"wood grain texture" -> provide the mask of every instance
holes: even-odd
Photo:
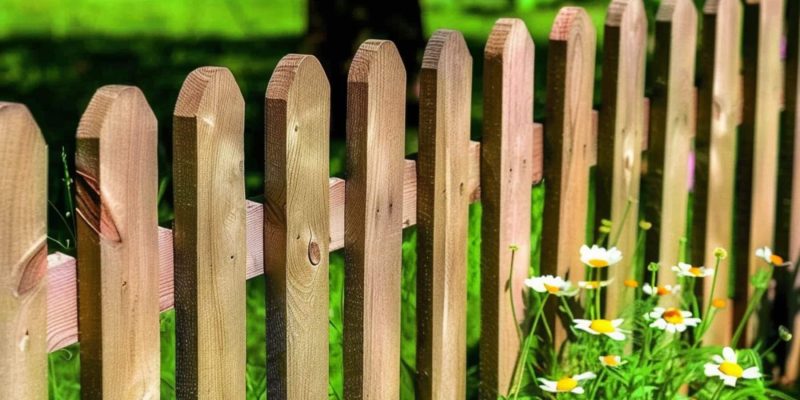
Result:
[[[484,52],[484,113],[480,179],[482,201],[481,246],[481,288],[480,399],[494,399],[507,393],[520,344],[516,332],[518,321],[513,318],[509,287],[512,291],[516,310],[523,310],[522,287],[528,272],[530,253],[532,150],[534,45],[523,20],[502,18],[496,22],[490,34]],[[510,283],[509,278],[511,274],[511,244],[518,247]]]
[[[329,145],[330,85],[319,62],[314,56],[289,54],[278,63],[267,88],[265,115],[266,124],[265,231],[265,274],[267,282],[267,394],[269,398],[328,399],[328,316],[329,202]]]
[[[129,399],[159,399],[160,375],[160,356],[158,250],[156,204],[157,183],[156,120],[141,91],[137,87],[111,85],[98,89],[80,120],[77,136],[76,170],[78,277],[79,317],[82,398]]]
[[[687,212],[689,192],[689,158],[695,131],[692,115],[694,108],[695,55],[697,32],[697,12],[692,0],[663,0],[660,5],[656,17],[654,54],[651,68],[652,86],[650,124],[647,155],[648,170],[642,181],[643,191],[642,209],[645,219],[653,223],[652,228],[647,234],[645,253],[645,262],[656,261],[661,265],[658,278],[659,284],[677,284],[677,275],[670,269],[681,261],[681,240],[686,237]]]
[[[464,399],[466,395],[466,347],[467,257],[469,194],[465,189],[469,174],[469,158],[462,156],[468,153],[469,144],[472,68],[472,60],[461,32],[438,29],[429,40],[424,54],[420,76],[420,123],[417,189],[418,234],[417,243],[417,359],[418,399]]]
[[[715,259],[713,254],[716,247],[733,250],[733,230],[736,142],[740,100],[741,28],[742,7],[739,0],[708,0],[703,9],[703,33],[698,65],[700,77],[697,134],[695,140],[695,193],[692,230],[692,263],[714,267]],[[707,343],[718,345],[728,345],[734,329],[732,307],[717,310],[711,325],[704,337]],[[714,297],[730,300],[727,288],[730,277],[731,257],[721,261],[716,271],[718,282]],[[712,280],[707,278],[704,282],[705,299],[710,292]]]
[[[734,320],[738,321],[742,317],[752,290],[749,279],[764,264],[755,257],[755,249],[765,246],[773,247],[776,197],[778,146],[781,98],[783,90],[783,73],[780,48],[783,29],[784,0],[763,0],[759,2],[749,2],[744,6],[743,62],[744,94],[743,117],[737,148],[737,164],[735,232],[734,246],[737,274],[734,308]],[[758,324],[756,313],[748,323],[743,343],[750,344]]]
[[[610,238],[620,238],[616,243],[610,243],[621,250],[624,258],[608,273],[619,282],[637,276],[641,273],[635,270],[633,265],[639,210],[638,205],[642,164],[642,147],[644,131],[644,90],[647,23],[642,0],[613,0],[609,5],[605,21],[603,67],[597,153],[595,226],[600,226],[600,219],[609,218],[613,223]],[[622,306],[632,299],[633,291],[625,291],[624,285],[610,285],[607,294],[606,312],[611,318],[618,313]]]
[[[174,237],[174,255],[176,326],[176,392],[179,399],[194,399],[241,398],[245,396],[246,335],[245,310],[246,217],[244,183],[244,100],[233,76],[225,67],[202,67],[189,74],[179,93],[173,119]]]
[[[595,163],[596,139],[592,106],[595,64],[596,34],[590,18],[583,8],[566,6],[559,11],[549,36],[548,68],[546,113],[548,121],[545,134],[545,197],[542,227],[541,273],[555,275],[574,280],[584,278],[586,268],[580,261],[579,250],[586,240],[589,194],[590,167]],[[566,337],[566,332],[559,322],[556,326],[556,341],[560,344]],[[554,306],[548,316],[551,321],[555,321],[556,311]]]
[[[391,41],[368,40],[360,46],[351,64],[348,79],[347,136],[347,172],[345,206],[345,259],[344,350],[344,399],[395,399],[399,397],[400,359],[400,305],[402,228],[406,74],[397,49]]]
[[[0,171],[0,229],[0,284],[4,288],[0,293],[0,358],[0,399],[46,399],[48,395],[47,357],[46,340],[47,321],[46,317],[47,277],[47,146],[37,125],[26,106],[16,103],[0,102],[0,164],[4,166]]]

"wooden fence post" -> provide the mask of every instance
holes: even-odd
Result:
[[[488,39],[484,53],[484,123],[481,150],[480,186],[483,211],[481,227],[481,288],[480,399],[493,399],[508,392],[520,343],[517,332],[523,313],[522,284],[528,273],[530,254],[531,181],[532,177],[533,96],[534,45],[523,20],[502,18],[496,22]],[[512,277],[510,245],[517,246]],[[512,293],[517,312],[518,321],[513,318],[511,297]]]
[[[187,77],[180,91],[174,113],[173,154],[174,200],[174,258],[176,326],[176,390],[178,398],[243,398],[245,394],[246,337],[245,326],[245,271],[246,253],[244,172],[243,167],[244,145],[244,100],[232,74],[226,68],[204,67],[195,70]]]
[[[429,41],[424,55],[420,77],[420,127],[417,171],[418,255],[417,282],[417,361],[419,397],[425,399],[464,399],[466,395],[466,324],[468,213],[469,195],[466,186],[469,175],[470,110],[471,104],[472,60],[462,34],[456,31],[437,30]]]
[[[739,0],[707,0],[703,10],[703,31],[699,62],[698,118],[695,144],[696,174],[691,247],[692,263],[713,268],[715,263],[714,250],[719,247],[733,252],[733,230],[736,141],[741,101],[740,85],[741,45],[741,21],[742,7]],[[713,321],[703,338],[705,342],[717,345],[728,345],[733,329],[732,304],[716,311]],[[728,300],[731,256],[722,261],[715,271],[717,282],[714,297]],[[713,280],[705,279],[704,286],[705,299],[709,295]]]
[[[0,227],[0,284],[3,288],[0,294],[0,399],[44,399],[48,397],[47,356],[46,339],[47,335],[46,306],[47,244],[47,146],[37,125],[26,106],[15,103],[0,102],[0,172]]]
[[[635,269],[634,258],[639,210],[638,206],[644,130],[644,90],[647,23],[642,0],[613,0],[608,8],[605,24],[602,85],[598,133],[596,179],[596,225],[600,226],[600,218],[610,218],[613,224],[610,235],[610,243],[621,250],[624,259],[609,272],[609,277],[616,279],[616,283],[608,286],[606,314],[617,315],[622,306],[632,301],[632,291],[625,291],[625,286],[620,283],[626,279],[641,278],[640,272]]]
[[[655,37],[655,47],[652,66],[652,86],[650,122],[647,155],[647,173],[643,178],[643,208],[645,219],[652,223],[652,230],[648,232],[645,249],[645,262],[658,261],[661,267],[658,273],[658,284],[674,284],[678,282],[677,275],[671,268],[683,260],[681,256],[682,239],[686,238],[689,185],[689,157],[695,130],[693,114],[695,109],[694,95],[695,61],[697,30],[697,13],[692,0],[663,0],[660,5],[656,16]],[[677,302],[677,297],[668,300]]]
[[[545,159],[544,173],[546,185],[542,227],[541,274],[552,274],[571,279],[584,279],[585,268],[581,262],[579,250],[586,241],[586,230],[588,211],[590,169],[595,158],[596,137],[593,133],[593,121],[592,100],[594,88],[596,37],[594,26],[584,9],[577,7],[564,7],[559,11],[551,31],[547,71],[547,123],[545,127],[544,155]],[[556,341],[560,344],[566,337],[566,332],[561,324],[556,324]],[[548,319],[555,321],[555,312]]]
[[[330,87],[320,62],[313,56],[289,54],[280,61],[271,78],[266,92],[265,115],[266,124],[265,185],[265,273],[267,281],[267,354],[268,366],[267,389],[269,398],[310,399],[328,399],[328,268],[330,235],[329,216],[329,143]]]
[[[753,290],[748,279],[764,264],[755,257],[755,250],[760,247],[773,246],[776,197],[778,146],[780,111],[783,84],[780,51],[783,23],[784,0],[747,0],[744,8],[743,61],[744,94],[743,117],[738,144],[737,164],[735,234],[734,251],[737,273],[734,309],[734,321],[741,319]],[[758,322],[756,312],[749,322],[741,343],[749,344],[754,337]]]
[[[352,62],[348,78],[347,148],[348,152],[345,203],[345,251],[346,263],[344,321],[344,399],[395,399],[399,397],[400,357],[400,328],[403,190],[406,73],[395,45],[391,41],[368,40],[361,45]]]
[[[81,391],[83,399],[158,399],[160,386],[160,343],[158,281],[157,190],[157,122],[142,92],[137,87],[110,85],[97,90],[81,119],[77,135],[76,172],[79,304],[79,331],[81,366]]]

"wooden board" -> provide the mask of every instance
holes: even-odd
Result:
[[[81,369],[81,390],[83,398],[127,399],[131,398],[154,399],[159,397],[160,379],[160,348],[157,219],[157,137],[156,120],[141,91],[135,87],[110,85],[98,89],[81,119],[77,135],[76,174],[79,321]]]
[[[0,229],[0,284],[4,288],[0,293],[0,351],[4,355],[0,359],[0,399],[46,399],[48,394],[46,331],[47,262],[47,146],[37,125],[26,106],[16,103],[0,102],[0,164],[4,166],[0,171]]]
[[[698,65],[700,77],[697,134],[695,141],[696,166],[695,191],[691,245],[693,264],[713,267],[715,263],[714,250],[719,247],[733,251],[733,228],[736,143],[740,100],[741,28],[742,7],[739,0],[707,0],[703,10],[703,33]],[[732,303],[728,301],[731,305],[723,309],[717,310],[713,321],[704,337],[707,344],[728,345],[734,328],[733,323]],[[730,279],[731,257],[722,260],[717,271],[717,287],[713,297],[730,300],[728,294],[728,283]],[[704,282],[704,298],[708,298],[713,281],[707,278]]]
[[[513,318],[509,289],[511,287],[518,318],[523,316],[522,284],[528,273],[530,253],[532,150],[534,44],[523,20],[502,18],[496,22],[490,34],[484,52],[484,113],[480,181],[482,201],[481,246],[481,290],[480,399],[494,399],[508,391],[520,343],[517,334],[518,321]],[[511,253],[510,245],[517,246],[513,276],[509,285]]]
[[[604,37],[603,70],[601,85],[601,105],[599,120],[596,177],[596,214],[595,227],[599,226],[602,218],[610,218],[613,223],[610,238],[619,240],[613,244],[621,250],[624,259],[609,271],[609,276],[619,282],[636,277],[640,273],[634,270],[633,262],[639,211],[638,206],[644,130],[644,89],[647,22],[642,0],[613,0],[609,6],[606,17]],[[624,285],[609,285],[605,313],[613,318],[620,311],[621,305],[630,302],[634,293],[625,290]]]
[[[559,11],[549,36],[547,95],[547,118],[549,122],[545,134],[545,198],[542,227],[541,273],[560,276],[574,281],[584,279],[585,267],[580,261],[579,249],[586,243],[590,169],[596,157],[596,136],[593,129],[594,123],[592,104],[594,85],[596,34],[590,18],[584,9],[577,7],[565,7]],[[566,337],[566,332],[559,322],[556,326],[556,341],[560,344]],[[555,322],[556,310],[554,306],[550,311],[549,320]]]
[[[176,391],[179,398],[241,398],[245,397],[246,331],[245,320],[246,284],[245,272],[246,250],[244,171],[244,100],[233,76],[225,67],[202,67],[189,74],[179,93],[173,119],[174,237],[176,332]]]
[[[472,68],[472,59],[461,32],[438,29],[429,40],[424,54],[420,76],[420,123],[417,186],[418,235],[417,242],[417,353],[418,399],[464,399],[466,395],[466,374],[467,258],[469,194],[465,189],[469,174],[469,158],[462,156],[468,153],[469,144]]]
[[[347,148],[348,152],[345,206],[345,255],[344,354],[344,399],[395,399],[399,397],[400,359],[400,327],[403,191],[406,74],[397,49],[391,41],[368,40],[361,45],[352,62],[348,78]]]
[[[743,119],[738,142],[737,167],[735,233],[734,247],[737,273],[736,291],[734,305],[734,321],[740,321],[753,290],[748,278],[765,265],[755,257],[755,249],[765,246],[773,247],[776,196],[779,125],[783,79],[783,72],[780,57],[780,49],[783,30],[784,0],[748,0],[744,8],[743,59],[744,93]],[[755,314],[749,321],[742,343],[749,344],[754,337],[758,322]]]
[[[266,127],[265,228],[265,274],[267,282],[267,394],[269,398],[328,399],[328,323],[329,187],[329,146],[330,86],[319,61],[313,56],[289,54],[279,62],[267,88],[265,112]]]
[[[659,284],[677,284],[677,275],[670,269],[681,261],[688,261],[681,258],[681,243],[687,232],[687,212],[689,192],[689,157],[695,130],[692,116],[694,108],[695,56],[697,32],[697,12],[692,0],[663,0],[660,5],[656,16],[654,53],[651,70],[652,84],[650,126],[647,155],[648,170],[643,179],[643,209],[645,219],[653,223],[652,229],[648,231],[645,249],[645,262],[656,261],[661,265],[658,275]]]

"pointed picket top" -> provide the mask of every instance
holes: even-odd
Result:
[[[46,313],[47,233],[47,147],[38,126],[25,105],[16,103],[0,102],[0,163],[3,167],[0,171],[0,227],[0,285],[4,288],[0,293],[0,349],[3,355],[0,359],[0,399],[48,398],[47,355],[46,341],[47,333]]]

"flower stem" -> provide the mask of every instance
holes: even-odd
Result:
[[[724,386],[723,382],[720,382],[719,385],[711,397],[711,400],[715,400],[719,398],[724,387]]]
[[[712,280],[712,285],[707,302],[705,311],[702,317],[703,321],[699,330],[698,331],[698,336],[695,340],[699,342],[710,325],[710,318],[709,318],[717,283],[717,279],[719,272],[719,268],[722,258],[719,256],[715,256],[715,263],[714,272]]]
[[[514,266],[515,255],[517,250],[517,246],[511,246],[511,255],[509,273],[508,284],[507,284],[509,292],[510,304],[519,343],[523,341],[521,328],[520,328],[516,311],[514,293],[513,288]]]
[[[765,291],[762,289],[756,289],[752,298],[748,304],[745,312],[737,327],[737,328],[731,341],[731,346],[737,347],[740,339],[743,333],[749,319],[756,307],[759,302]]]
[[[614,236],[613,235],[613,240],[609,243],[609,247],[614,247],[619,240],[622,233],[621,227],[625,224],[624,223],[627,218],[633,203],[633,199],[628,199],[622,218],[617,226],[617,229]]]
[[[526,363],[529,348],[533,337],[534,337],[536,329],[543,313],[543,310],[550,294],[547,293],[541,303],[538,311],[535,317],[531,327],[525,339],[525,341],[520,351],[520,354],[512,376],[514,377],[514,383],[512,393],[514,393],[514,399],[516,400],[518,396],[522,380],[523,372],[522,374],[523,368]],[[535,374],[532,378],[536,379]]]

